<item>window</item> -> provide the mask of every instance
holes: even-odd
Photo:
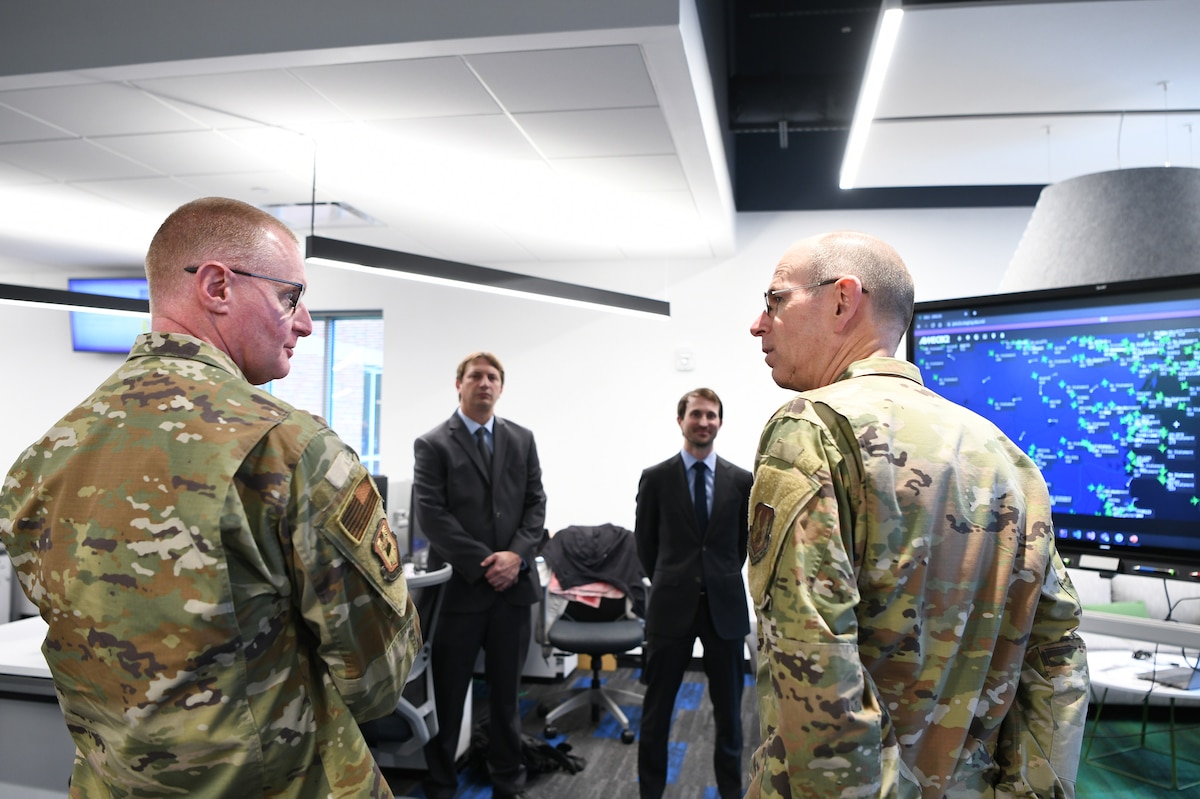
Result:
[[[360,458],[369,472],[380,473],[380,435],[382,400],[383,342],[383,320],[380,312],[336,313],[312,313],[314,329],[312,334],[300,343],[292,360],[290,375],[281,381],[274,381],[267,386],[268,391],[293,405],[323,417],[344,441],[357,449]]]

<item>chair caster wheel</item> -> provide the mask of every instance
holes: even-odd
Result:
[[[635,739],[635,733],[631,730],[627,729],[622,731],[621,735],[621,739],[622,743],[628,745],[633,743]]]
[[[549,739],[554,738],[559,736],[559,732],[556,726],[552,725],[546,725],[543,732],[545,738]]]

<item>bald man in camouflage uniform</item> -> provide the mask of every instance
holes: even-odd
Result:
[[[393,711],[421,638],[379,494],[355,454],[319,419],[278,400],[251,384],[285,376],[295,342],[312,331],[311,317],[300,299],[304,286],[303,262],[294,235],[270,216],[242,203],[212,198],[185,205],[163,223],[147,254],[153,331],[139,338],[124,364],[93,394],[21,455],[4,483],[0,529],[23,588],[50,627],[43,648],[77,752],[70,788],[71,797],[388,797],[392,796],[355,723]]]
[[[866,235],[843,232],[801,241],[784,255],[769,286],[767,307],[752,326],[778,385],[803,392],[776,412],[761,434],[750,506],[750,588],[760,623],[758,687],[762,744],[753,757],[749,797],[1039,797],[1071,798],[1086,714],[1088,681],[1084,646],[1077,634],[1079,602],[1055,548],[1049,495],[1037,467],[991,423],[925,389],[914,365],[892,358],[912,314],[913,288],[908,272],[892,247]]]

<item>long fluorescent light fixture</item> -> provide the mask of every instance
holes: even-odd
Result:
[[[526,275],[311,235],[306,238],[306,257],[309,263],[474,290],[634,315],[670,316],[669,302]]]
[[[882,91],[884,81],[899,33],[901,21],[904,13],[898,0],[885,0],[882,15],[872,45],[866,76],[860,91],[840,174],[839,187],[844,190],[854,188],[869,132]]]
[[[5,284],[0,284],[0,303],[27,307],[52,308],[74,311],[83,311],[122,316],[141,317],[148,316],[150,312],[148,300],[132,298],[108,296],[56,289]]]

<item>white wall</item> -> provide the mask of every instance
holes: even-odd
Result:
[[[507,270],[536,272],[671,301],[670,319],[645,319],[309,266],[309,307],[322,310],[382,308],[385,322],[383,469],[396,482],[411,478],[413,439],[448,417],[455,407],[454,368],[463,355],[480,348],[495,352],[505,364],[508,379],[498,413],[533,429],[537,437],[548,498],[548,528],[610,522],[632,527],[637,480],[642,469],[675,453],[681,442],[673,414],[678,397],[696,386],[709,385],[725,400],[726,421],[716,447],[724,457],[749,468],[763,422],[789,395],[772,384],[757,341],[747,333],[779,255],[796,239],[835,228],[854,228],[877,234],[897,247],[914,274],[918,300],[995,293],[1031,212],[1030,208],[740,214],[736,256],[722,261],[664,263],[647,266],[638,289],[629,264],[503,265]],[[0,306],[0,339],[8,381],[0,405],[6,424],[0,427],[0,464],[9,465],[22,449],[106,377],[121,357],[72,353],[66,312]],[[695,370],[681,373],[673,367],[680,348],[694,353]],[[45,276],[4,275],[7,282],[47,285]]]

